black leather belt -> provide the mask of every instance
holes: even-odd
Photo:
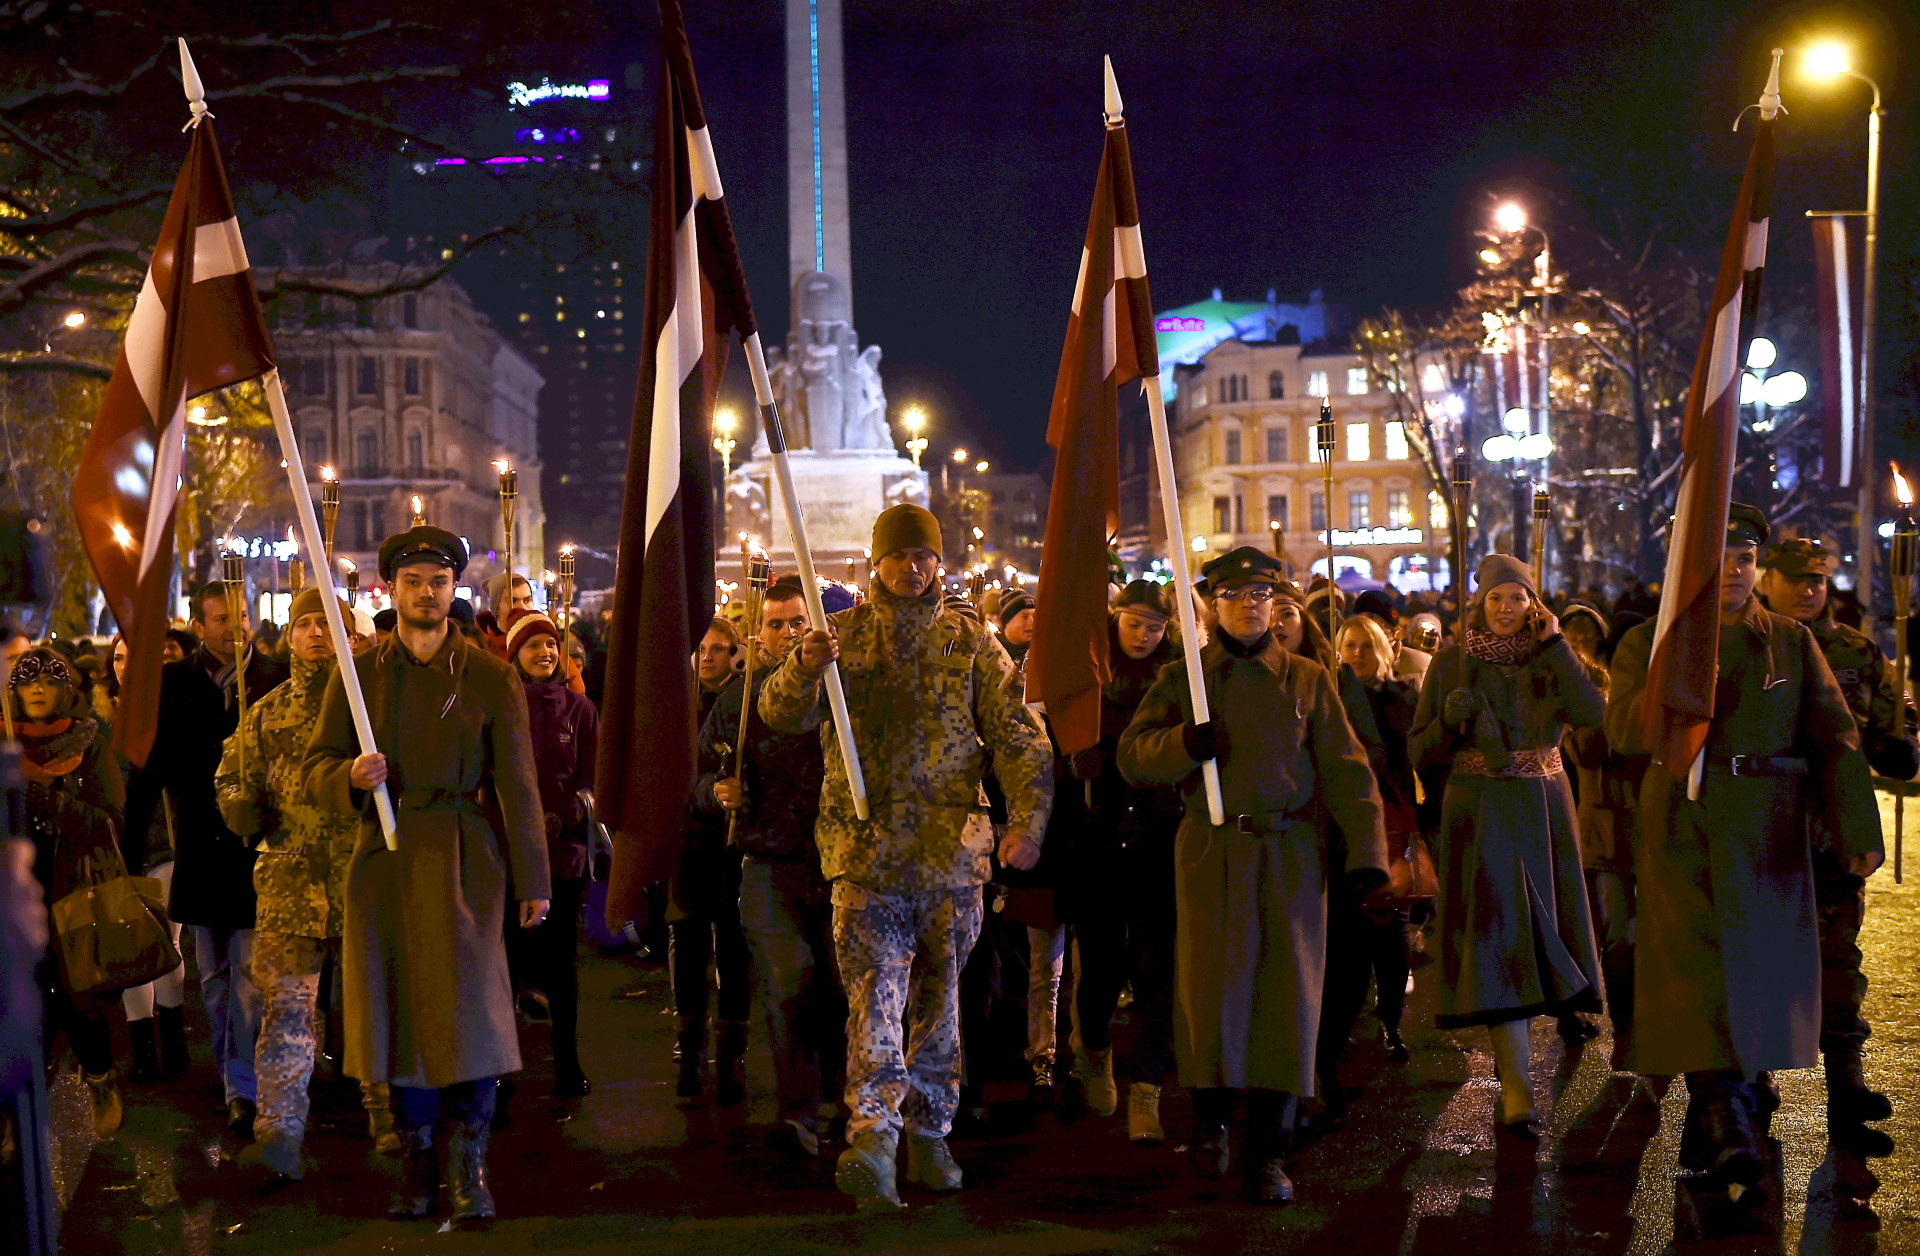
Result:
[[[1729,758],[1708,759],[1705,766],[1707,772],[1741,777],[1794,776],[1806,775],[1809,766],[1806,758],[1786,756],[1757,756],[1737,755]]]

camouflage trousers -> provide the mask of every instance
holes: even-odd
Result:
[[[832,888],[834,946],[848,1001],[847,1070],[848,1138],[875,1133],[896,1141],[903,1126],[911,1133],[943,1138],[949,1130],[959,1101],[962,1063],[959,1027],[960,974],[983,925],[980,886],[921,893],[881,894],[838,880]]]
[[[1836,857],[1822,852],[1814,853],[1814,889],[1821,967],[1821,1021],[1820,1038],[1822,1051],[1858,1050],[1871,1031],[1861,1011],[1868,984],[1862,970],[1862,954],[1857,943],[1864,916],[1864,879],[1849,873]]]
[[[257,1090],[256,1140],[263,1142],[280,1141],[298,1148],[304,1137],[309,1108],[308,1088],[318,1051],[317,1030],[320,981],[329,946],[323,939],[257,929],[253,955],[253,978],[264,1007],[255,1055]]]

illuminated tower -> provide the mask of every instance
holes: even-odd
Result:
[[[841,0],[786,0],[790,264],[789,289],[803,276],[818,271],[837,277],[850,307],[851,282],[846,128]]]

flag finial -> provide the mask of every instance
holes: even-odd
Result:
[[[1104,115],[1107,125],[1111,127],[1120,126],[1124,122],[1123,106],[1113,69],[1110,56],[1104,56]]]
[[[183,130],[196,126],[202,119],[211,115],[205,100],[204,88],[190,53],[186,40],[182,37],[179,41],[179,48],[183,88],[188,100],[192,116]]]
[[[1766,85],[1759,99],[1758,106],[1763,120],[1771,121],[1782,111],[1780,92],[1780,67],[1784,52],[1783,48],[1776,47],[1771,50],[1771,66]]]

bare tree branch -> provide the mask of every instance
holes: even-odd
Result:
[[[87,267],[115,258],[123,258],[132,263],[142,263],[147,251],[140,243],[125,238],[79,244],[30,268],[16,278],[0,286],[0,313],[22,304],[36,295],[64,281]]]
[[[79,227],[89,219],[100,215],[134,207],[168,195],[171,189],[163,184],[80,204],[64,210],[21,218],[0,217],[0,235],[23,236],[36,236]],[[0,192],[0,199],[17,208],[26,208],[13,196]]]
[[[0,374],[15,374],[33,372],[55,372],[75,375],[104,381],[111,378],[112,366],[95,361],[47,353],[11,353],[0,353]]]

